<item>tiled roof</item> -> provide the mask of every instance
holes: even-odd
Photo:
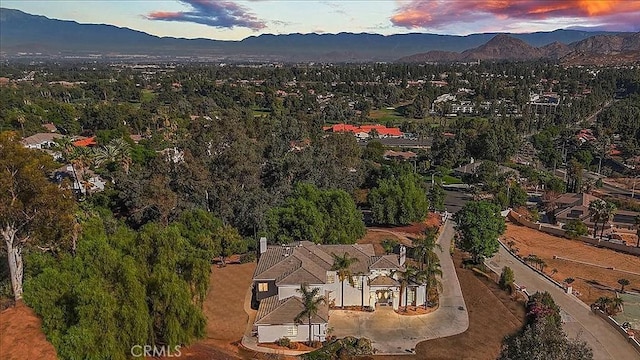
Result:
[[[77,147],[85,147],[97,145],[96,139],[95,135],[94,137],[87,138],[73,142],[73,145]]]
[[[304,307],[301,298],[296,296],[289,297],[282,300],[278,300],[278,296],[274,295],[261,301],[257,312],[255,325],[262,325],[293,324],[295,317],[303,311]],[[311,324],[328,323],[328,306],[325,302],[320,308],[317,314],[311,318]],[[300,321],[304,324],[308,324],[308,317],[303,317]]]
[[[39,133],[28,137],[22,140],[23,145],[34,145],[41,144],[47,142],[52,142],[56,139],[58,139],[64,137],[60,134],[54,133]]]
[[[393,255],[385,255],[383,256],[377,256],[373,258],[370,266],[368,267],[371,269],[400,269],[401,267],[398,260],[397,256]]]
[[[384,275],[380,275],[371,280],[369,284],[371,286],[397,286],[401,284],[396,280],[388,276]]]
[[[278,284],[296,285],[305,282],[320,284],[326,282],[326,272],[330,270],[333,264],[333,254],[341,256],[346,252],[351,257],[358,259],[351,267],[350,271],[354,274],[367,273],[375,255],[372,244],[357,245],[317,245],[307,241],[303,241],[286,246],[269,246],[266,252],[261,255],[253,277],[256,280],[276,280]],[[302,267],[303,271],[299,271]]]

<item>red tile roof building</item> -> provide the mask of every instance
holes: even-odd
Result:
[[[380,138],[384,138],[388,137],[397,138],[404,136],[402,132],[399,128],[387,128],[386,126],[378,124],[374,125],[368,125],[356,126],[348,124],[335,124],[335,125],[323,127],[323,131],[340,132],[351,132],[357,136],[361,138],[368,138],[373,130],[375,130]]]

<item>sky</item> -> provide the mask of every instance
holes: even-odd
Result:
[[[379,0],[121,0],[2,0],[1,6],[52,18],[88,23],[110,24],[142,31],[159,36],[237,40],[262,34],[365,32],[385,35],[414,32],[463,35],[486,32],[506,32],[517,33],[566,29],[623,31],[640,32],[640,0]]]

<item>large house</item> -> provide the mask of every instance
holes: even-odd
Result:
[[[323,131],[336,132],[351,132],[359,139],[367,139],[371,137],[386,138],[401,138],[404,134],[400,129],[395,127],[391,128],[387,128],[386,126],[378,124],[374,125],[368,125],[356,126],[348,124],[335,124],[335,125],[323,127]],[[373,137],[374,133],[378,135],[374,136]]]
[[[326,306],[311,321],[313,341],[325,341],[329,306],[342,306],[344,296],[344,306],[361,306],[373,311],[378,306],[391,306],[395,309],[406,302],[410,305],[421,305],[425,303],[424,285],[411,282],[404,288],[399,281],[399,273],[403,271],[406,257],[406,249],[401,246],[400,255],[376,256],[372,244],[356,245],[320,245],[305,241],[284,245],[267,246],[264,237],[260,245],[260,257],[253,278],[253,289],[255,297],[259,304],[254,327],[259,343],[273,342],[280,338],[287,337],[294,341],[308,341],[309,325],[306,318],[300,323],[295,323],[294,319],[303,309],[298,290],[302,284],[308,284],[309,288],[319,288],[326,301]],[[343,257],[345,253],[358,260],[350,267],[353,287],[347,279],[342,285],[336,271],[332,270],[335,255]]]
[[[563,225],[572,220],[578,220],[584,222],[588,227],[593,228],[594,226],[593,220],[589,211],[589,204],[594,201],[600,201],[599,197],[584,193],[565,193],[551,201],[555,204],[554,216],[557,223]],[[605,222],[605,227],[604,234],[608,234],[620,230],[632,231],[638,227],[635,223],[635,219],[640,213],[623,210],[617,210],[610,221]]]
[[[40,133],[33,135],[23,139],[22,143],[26,148],[35,149],[48,149],[56,145],[55,140],[63,138],[63,135],[55,133]]]

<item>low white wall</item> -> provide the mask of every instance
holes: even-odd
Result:
[[[281,338],[287,337],[295,342],[303,342],[308,341],[309,329],[307,325],[290,325],[258,325],[258,343],[271,343],[276,341]],[[326,339],[327,323],[323,324],[312,324],[312,329],[313,331],[312,336],[314,341],[325,341]],[[297,326],[297,336],[287,336],[290,326]]]

